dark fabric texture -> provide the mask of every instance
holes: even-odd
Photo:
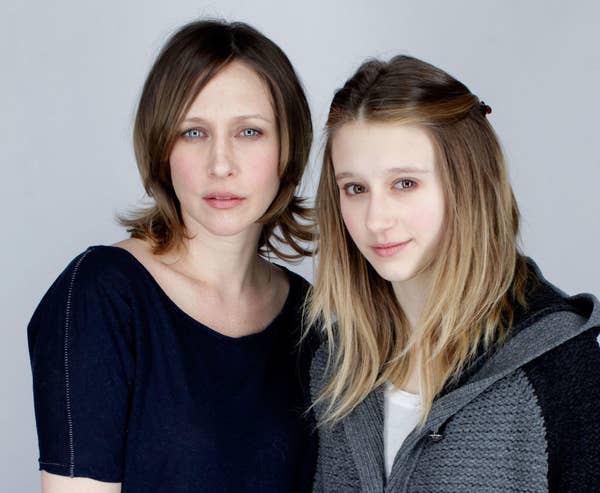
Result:
[[[600,491],[600,351],[598,338],[600,330],[596,329],[587,332],[549,352],[533,362],[525,366],[524,370],[532,384],[541,407],[546,427],[546,437],[548,448],[548,477],[550,493],[570,493]]]
[[[44,296],[29,325],[28,332],[41,469],[55,474],[122,483],[122,492],[278,492],[309,491],[317,449],[312,416],[304,413],[309,404],[310,343],[307,350],[298,349],[301,309],[309,283],[285,268],[291,286],[284,308],[262,332],[240,338],[226,337],[194,320],[175,305],[146,270],[132,255],[120,248],[99,246],[89,248],[69,265]]]
[[[446,493],[554,492],[567,493],[600,491],[600,349],[598,337],[600,324],[600,302],[590,294],[569,297],[543,279],[537,267],[530,262],[535,281],[529,293],[527,308],[519,311],[509,339],[489,352],[480,354],[455,384],[448,385],[434,403],[424,426],[416,429],[406,438],[395,458],[389,478],[385,477],[383,458],[383,392],[380,388],[371,393],[341,422],[334,426],[322,425],[319,429],[319,458],[313,488],[314,492],[341,493],[359,492]],[[315,399],[328,378],[326,367],[328,350],[324,343],[314,356],[311,372],[311,390]],[[318,422],[323,418],[324,402],[315,407]]]

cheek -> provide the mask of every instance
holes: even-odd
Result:
[[[443,205],[440,201],[433,199],[430,200],[427,207],[420,207],[410,217],[410,223],[411,229],[422,232],[424,238],[427,238],[433,241],[439,237],[443,228],[445,216],[444,212]]]
[[[340,207],[342,218],[346,227],[346,228],[355,242],[359,239],[360,235],[360,226],[361,222],[360,211],[356,204],[352,203],[348,200],[341,198],[340,201]]]
[[[278,157],[276,154],[271,156],[264,156],[264,159],[257,160],[253,163],[249,163],[253,171],[253,175],[257,183],[271,183],[275,181],[279,182]]]
[[[176,146],[171,154],[169,162],[170,164],[171,177],[174,187],[178,185],[188,185],[194,182],[197,178],[199,174],[198,163],[196,158],[188,151]]]
[[[265,146],[264,148],[256,149],[242,158],[246,166],[250,170],[254,182],[258,184],[268,184],[279,183],[279,151],[277,146]]]

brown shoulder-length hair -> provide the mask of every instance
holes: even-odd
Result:
[[[146,192],[153,200],[153,205],[119,218],[132,237],[150,240],[154,253],[163,253],[178,245],[187,237],[178,200],[172,186],[169,159],[178,135],[179,125],[197,95],[218,72],[234,60],[245,63],[255,71],[268,87],[272,99],[280,143],[279,169],[280,185],[277,195],[259,222],[264,225],[257,251],[264,256],[269,250],[281,258],[289,260],[312,254],[304,243],[312,241],[311,210],[303,205],[303,199],[295,195],[308,159],[312,140],[312,125],[309,106],[300,82],[288,58],[276,44],[251,26],[238,22],[230,23],[214,20],[200,20],[184,26],[171,36],[157,58],[147,78],[140,98],[134,125],[134,149],[138,167]],[[276,243],[287,243],[294,252],[289,254],[278,247]]]
[[[489,349],[504,338],[511,324],[516,303],[523,304],[528,274],[525,260],[518,250],[519,211],[511,188],[500,144],[486,116],[488,109],[465,85],[438,68],[410,56],[397,56],[387,62],[376,60],[366,61],[334,96],[327,122],[327,138],[316,202],[319,233],[319,260],[309,304],[309,323],[323,327],[328,339],[330,351],[328,379],[317,402],[325,401],[325,422],[333,423],[343,418],[372,391],[388,381],[401,387],[413,367],[418,368],[424,421],[435,398],[449,381],[459,376],[462,369],[482,348]],[[331,154],[332,142],[339,128],[352,121],[415,125],[427,132],[434,146],[437,171],[440,175],[445,201],[445,230],[436,254],[427,268],[431,269],[433,282],[420,321],[412,331],[390,285],[376,273],[354,244],[343,222]]]

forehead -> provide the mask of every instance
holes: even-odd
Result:
[[[206,118],[222,115],[227,116],[250,115],[258,114],[264,117],[272,117],[274,113],[270,91],[264,80],[247,64],[238,60],[234,60],[220,70],[202,89],[194,100],[186,116],[192,116]]]
[[[429,134],[423,128],[413,125],[389,123],[375,123],[360,121],[356,121],[345,124],[335,131],[331,143],[332,160],[336,174],[341,172],[358,173],[372,172],[395,168],[413,168],[431,171],[435,169],[435,150]]]

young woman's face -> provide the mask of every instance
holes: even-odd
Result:
[[[357,247],[377,272],[388,281],[399,283],[413,279],[429,263],[441,238],[444,222],[444,195],[435,163],[434,147],[427,133],[419,127],[406,125],[370,123],[358,121],[347,124],[336,131],[332,143],[332,159],[339,193],[342,216],[348,231]]]
[[[268,88],[255,72],[244,63],[233,61],[212,78],[197,96],[181,124],[179,135],[170,157],[171,176],[174,189],[181,206],[181,212],[186,228],[192,235],[205,233],[218,236],[233,236],[260,227],[256,222],[265,212],[276,195],[279,187],[278,167],[279,155],[279,139],[274,112]]]

